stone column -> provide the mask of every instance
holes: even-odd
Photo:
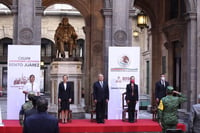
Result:
[[[151,84],[152,92],[152,99],[151,103],[154,104],[155,102],[155,84],[160,78],[161,69],[162,63],[161,61],[162,55],[160,40],[159,40],[161,33],[159,30],[159,28],[154,28],[154,26],[151,30],[152,34],[152,58],[151,56],[152,63],[152,67],[151,65],[152,69],[151,76],[152,80]]]
[[[13,0],[13,11],[12,9],[14,16],[14,31],[13,44],[26,45],[40,45],[41,43],[41,18],[43,11],[42,7],[41,6],[41,0]]]
[[[188,100],[187,105],[187,111],[190,111],[191,109],[191,107],[195,102],[197,98],[196,99],[197,87],[197,47],[197,31],[196,33],[197,27],[197,16],[196,12],[189,12],[188,14],[187,12],[186,20],[188,21],[187,24],[187,77],[186,75],[187,81],[186,86],[187,92],[187,96]]]
[[[135,10],[133,10],[133,6],[134,0],[122,0],[124,1],[118,0],[105,0],[104,3],[104,5],[103,14],[105,18],[104,41],[104,74],[106,81],[108,77],[108,50],[109,46],[132,46],[132,17],[134,16]]]
[[[197,70],[200,70],[200,46],[199,48],[200,42],[200,23],[197,23],[197,35],[196,33],[197,37]],[[200,88],[200,81],[198,80],[197,81],[197,87],[196,90],[197,90],[196,95],[196,99],[195,103],[197,103],[197,98],[200,93],[200,89],[197,89],[198,88]],[[200,22],[200,8],[196,8],[197,10],[197,22]],[[200,71],[197,71],[197,79],[199,79],[200,79]],[[200,7],[200,1],[198,0],[197,1],[197,7]]]
[[[113,0],[113,8],[112,25],[112,41],[111,46],[132,46],[132,36],[130,36],[130,24],[129,17],[130,3],[134,4],[133,3],[133,0]]]
[[[104,72],[105,80],[109,80],[107,79],[108,77],[108,49],[111,43],[112,33],[112,12],[113,14],[112,9],[112,2],[109,0],[105,0],[104,8],[105,7],[103,10],[103,13],[105,21],[103,22],[105,22],[104,37],[104,50],[103,48],[104,52],[103,52],[104,54]]]
[[[83,63],[85,64],[83,68],[83,72],[86,72],[82,75],[84,76],[83,85],[85,91],[85,95],[86,94],[84,98],[85,98],[86,110],[89,111],[90,107],[91,99],[90,101],[91,88],[90,90],[91,86],[91,78],[90,67],[89,67],[91,63],[90,64],[91,58],[90,54],[87,54],[86,51],[88,52],[89,51],[91,46],[90,44],[91,44],[90,42],[91,38],[90,40],[91,36],[90,37],[91,33],[91,30],[88,23],[86,23],[86,26],[84,28],[84,32],[87,33],[85,37],[86,37],[85,42],[86,40],[84,47],[85,51],[84,49],[84,61]],[[88,22],[87,19],[86,22]]]

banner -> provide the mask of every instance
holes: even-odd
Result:
[[[21,106],[25,101],[25,96],[22,92],[24,86],[28,81],[29,83],[29,76],[32,74],[36,75],[35,76],[35,81],[38,85],[40,82],[40,45],[8,45],[8,72],[7,83],[8,81],[7,90],[7,119],[19,119],[19,113]]]
[[[138,47],[109,47],[109,62],[108,77],[109,87],[110,97],[108,105],[108,119],[122,119],[122,93],[126,91],[126,85],[130,83],[130,77],[133,76],[135,77],[135,82],[138,86],[139,92],[140,88],[139,84],[140,78],[140,48]],[[139,113],[139,101],[138,104],[137,103],[136,108],[138,111]]]

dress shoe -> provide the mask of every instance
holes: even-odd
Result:
[[[102,119],[101,123],[105,123],[104,119],[103,121]]]
[[[133,123],[134,123],[134,120],[131,120],[128,122]]]

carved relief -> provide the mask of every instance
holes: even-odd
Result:
[[[33,37],[33,31],[29,28],[23,28],[19,33],[19,40],[22,41],[20,42],[24,44],[28,44],[32,43]]]
[[[102,50],[102,45],[100,44],[103,44],[99,41],[95,42],[94,41],[93,52],[95,55],[100,55],[100,54],[103,49]]]
[[[127,39],[127,35],[125,31],[119,30],[116,32],[115,32],[114,36],[114,40],[118,43],[125,43],[125,42]]]

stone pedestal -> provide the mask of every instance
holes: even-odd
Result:
[[[70,104],[70,109],[71,109],[73,114],[73,118],[84,118],[85,116],[85,112],[82,106],[81,105],[81,97],[82,79],[82,74],[81,67],[82,63],[78,61],[55,61],[51,63],[51,68],[50,72],[51,78],[51,92],[50,107],[49,111],[53,113],[57,113],[58,107],[58,86],[59,84],[62,80],[63,75],[67,75],[69,76],[68,81],[69,82],[73,84],[73,91],[74,97],[73,102],[74,103]]]

